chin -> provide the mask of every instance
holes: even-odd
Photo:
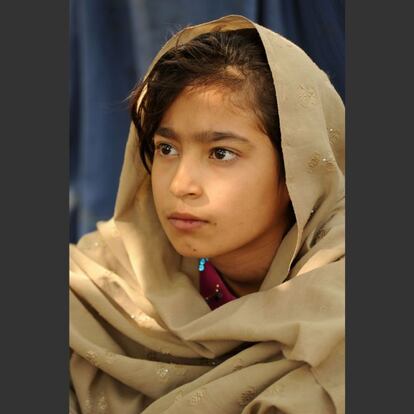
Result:
[[[184,243],[181,242],[177,243],[172,240],[169,240],[176,251],[176,252],[182,256],[187,257],[197,258],[206,257],[206,253],[209,253],[206,249],[201,246],[197,246],[196,244]]]
[[[196,248],[187,247],[177,246],[173,244],[174,249],[176,250],[179,255],[186,257],[198,258],[205,257],[207,257],[203,255],[203,251],[201,248],[200,250]]]

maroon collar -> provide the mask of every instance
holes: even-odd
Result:
[[[207,261],[204,266],[204,270],[200,272],[200,293],[205,299],[208,304],[212,310],[224,304],[237,298],[236,296],[232,294],[219,275],[215,268]]]

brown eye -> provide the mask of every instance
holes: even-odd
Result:
[[[165,155],[169,155],[171,151],[172,147],[171,145],[167,144],[162,144],[160,147],[161,152]]]
[[[227,151],[221,148],[214,150],[214,153],[217,159],[224,159],[226,155]]]
[[[177,151],[176,150],[172,145],[165,143],[160,143],[156,145],[156,150],[160,155],[165,156],[173,156],[177,155]]]
[[[237,157],[237,155],[233,152],[224,148],[216,148],[212,150],[211,154],[211,158],[218,160],[226,161],[230,161]]]

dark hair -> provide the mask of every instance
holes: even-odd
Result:
[[[225,87],[232,91],[244,91],[250,109],[256,113],[262,129],[268,135],[282,160],[281,153],[281,142],[276,97],[272,76],[267,61],[266,54],[258,33],[255,29],[241,29],[232,31],[219,31],[202,34],[183,44],[176,46],[163,55],[153,68],[145,80],[134,89],[130,97],[131,111],[131,116],[138,133],[141,159],[146,169],[150,173],[147,160],[153,161],[154,151],[153,136],[161,121],[163,115],[175,99],[186,87],[213,86]],[[144,94],[138,108],[137,107],[140,94]],[[281,170],[284,171],[283,161]]]

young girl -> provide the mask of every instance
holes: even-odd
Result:
[[[72,413],[296,413],[344,413],[344,106],[328,78],[295,44],[241,16],[228,16],[212,22],[185,29],[169,40],[156,57],[144,80],[132,94],[132,123],[113,220],[98,224],[98,231],[83,237],[77,246],[71,246],[70,342],[71,408]]]

